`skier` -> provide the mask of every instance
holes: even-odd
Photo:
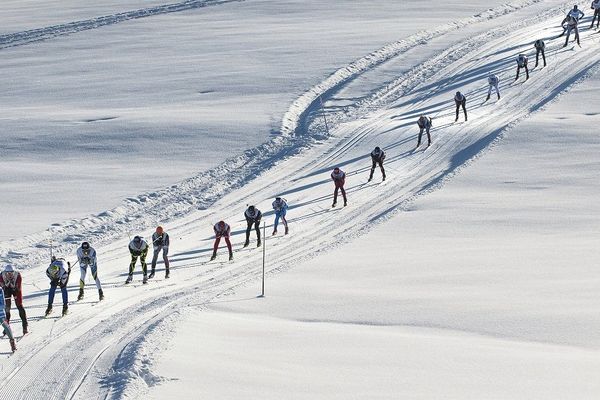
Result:
[[[534,68],[537,68],[539,59],[539,56],[541,53],[544,64],[544,67],[546,67],[545,50],[545,42],[541,39],[539,39],[534,42],[534,46],[536,50],[536,62]]]
[[[60,286],[63,303],[62,316],[66,315],[68,311],[68,296],[67,285],[71,271],[71,267],[70,263],[61,258],[52,257],[52,261],[46,272],[46,274],[50,280],[50,287],[48,299],[48,306],[45,312],[45,316],[48,316],[52,311],[55,293],[57,286]],[[67,269],[64,268],[66,264]]]
[[[379,147],[375,147],[375,149],[370,153],[372,162],[372,166],[370,171],[370,175],[368,181],[372,180],[375,169],[378,164],[380,168],[382,173],[382,181],[385,181],[386,177],[385,171],[383,166],[383,162],[386,156],[385,152]]]
[[[5,299],[5,312],[7,321],[10,322],[11,314],[11,297],[14,297],[16,306],[18,310],[22,325],[23,335],[28,334],[28,323],[25,309],[24,308],[22,300],[23,297],[22,292],[22,278],[20,272],[14,270],[11,265],[7,265],[2,273],[0,273],[0,288],[3,288]]]
[[[245,247],[249,246],[250,235],[253,224],[256,230],[257,238],[257,247],[261,247],[260,223],[262,216],[261,211],[251,204],[247,209],[244,214],[247,224],[246,236],[246,240],[244,246]]]
[[[85,279],[88,267],[89,267],[98,291],[100,302],[104,299],[103,291],[101,285],[97,272],[97,258],[95,249],[90,246],[89,242],[83,242],[77,251],[77,255],[80,266],[80,276],[78,301],[84,298]]]
[[[486,100],[487,101],[490,99],[492,88],[495,88],[497,95],[498,100],[500,100],[500,93],[498,88],[499,82],[499,78],[494,74],[490,73],[487,78],[488,84],[489,85],[488,92]]]
[[[456,115],[455,122],[458,121],[459,117],[459,110],[461,106],[463,110],[465,118],[465,121],[467,121],[466,101],[466,97],[459,91],[457,91],[454,97],[454,99],[456,107]]]
[[[11,348],[11,351],[14,353],[16,350],[16,344],[12,330],[9,324],[9,319],[8,321],[7,316],[5,313],[5,295],[4,290],[0,286],[0,323],[3,328],[5,333],[8,335]]]
[[[148,251],[149,247],[146,241],[139,236],[135,236],[129,244],[129,249],[131,256],[131,262],[129,268],[129,272],[128,277],[125,283],[128,284],[133,280],[133,274],[138,257],[140,258],[143,274],[143,279],[142,283],[145,284],[147,283],[147,269],[146,258]]]
[[[277,229],[280,217],[285,228],[285,234],[287,235],[289,232],[288,225],[286,217],[288,206],[287,202],[284,198],[276,197],[272,204],[272,207],[275,213],[274,228],[272,235],[277,234]]]
[[[216,224],[215,224],[213,229],[215,234],[215,241],[213,250],[213,254],[210,260],[212,261],[216,259],[217,252],[218,248],[221,238],[224,238],[229,251],[229,261],[233,261],[233,255],[232,246],[230,240],[231,231],[230,226],[223,221],[220,221]]]
[[[344,200],[344,207],[347,206],[347,200],[346,193],[344,187],[346,174],[339,168],[336,166],[331,174],[331,177],[333,181],[335,186],[334,193],[334,198],[333,202],[332,207],[335,207],[337,203],[338,192],[340,189]]]
[[[567,22],[569,18],[570,17],[574,18],[577,22],[584,16],[584,13],[580,10],[579,10],[577,5],[574,5],[572,9],[568,12],[566,16],[561,23],[562,29],[563,27],[563,31],[558,37],[562,36],[567,32],[568,28]]]
[[[523,54],[519,54],[516,60],[517,64],[517,71],[515,81],[519,79],[519,73],[522,68],[524,68],[526,73],[526,80],[530,79],[529,78],[528,64],[528,60],[527,56]]]
[[[155,269],[159,254],[162,250],[163,259],[165,266],[165,279],[168,279],[170,275],[170,266],[168,258],[168,251],[170,242],[169,235],[165,232],[161,226],[158,226],[152,236],[153,246],[154,251],[153,256],[149,278],[153,278],[155,275]]]
[[[422,115],[418,118],[417,124],[420,130],[419,132],[418,139],[417,148],[420,146],[423,133],[425,131],[427,135],[428,139],[428,148],[431,144],[431,140],[430,129],[432,125],[432,120],[430,117],[426,117]]]
[[[591,30],[596,19],[597,18],[598,19],[596,27],[596,29],[598,29],[600,25],[600,0],[593,0],[591,4],[591,7],[594,11],[594,13],[592,21],[590,27]]]
[[[565,47],[568,45],[569,38],[571,33],[574,29],[575,35],[575,39],[578,45],[580,46],[580,41],[578,27],[578,19],[569,14],[563,21],[563,27],[566,27],[567,36],[566,37],[565,44],[562,46]]]

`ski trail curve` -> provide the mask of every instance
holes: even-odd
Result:
[[[181,2],[162,5],[129,11],[72,22],[18,32],[0,35],[0,49],[21,46],[58,37],[73,34],[87,30],[95,29],[128,21],[138,19],[164,14],[179,12],[216,5],[234,2],[240,2],[245,0],[190,0]]]
[[[85,238],[99,245],[110,243],[117,237],[126,237],[130,231],[141,232],[159,222],[164,223],[188,216],[198,210],[206,210],[226,194],[242,187],[264,171],[275,166],[283,159],[293,157],[313,145],[314,141],[326,138],[321,131],[308,130],[306,125],[319,97],[326,95],[373,67],[379,65],[412,48],[424,45],[430,40],[466,26],[512,13],[543,0],[522,0],[504,5],[464,19],[441,26],[435,30],[421,32],[382,48],[335,72],[323,82],[310,89],[291,104],[283,119],[280,134],[270,141],[226,161],[221,165],[166,188],[127,199],[116,208],[80,219],[54,224],[48,230],[18,239],[0,243],[0,260],[24,269],[46,262],[49,247],[53,245],[56,255],[72,254],[80,241]],[[196,0],[151,8],[157,14],[240,0],[204,1]],[[141,18],[152,14],[147,9],[106,17],[106,24],[112,21],[118,22],[127,18]],[[56,30],[52,27],[22,33],[24,42],[35,39],[36,35],[47,31],[48,37],[61,32],[61,24]],[[0,36],[0,47],[12,40],[15,45],[20,42],[17,36]],[[78,23],[64,25],[66,30],[76,31]],[[95,23],[83,21],[93,27]]]

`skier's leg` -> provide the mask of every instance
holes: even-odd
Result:
[[[7,320],[2,320],[1,323],[1,325],[8,336],[10,340],[14,340],[14,336],[11,328]]]
[[[57,286],[57,284],[53,283],[51,283],[49,292],[48,297],[48,305],[51,307],[54,301],[55,293]]]
[[[136,256],[132,254],[131,256],[131,260],[129,268],[129,275],[133,275],[134,270],[136,265],[138,256]]]
[[[247,220],[246,239],[244,246],[244,247],[249,245],[250,238],[250,234],[252,227],[254,223],[252,220]]]
[[[542,57],[544,64],[544,68],[546,65],[545,52],[543,49],[541,51]]]
[[[568,44],[569,39],[572,27],[571,29],[570,25],[567,29],[567,33],[565,43],[563,47],[566,47]]]
[[[341,191],[344,201],[344,205],[348,204],[347,203],[347,199],[345,190],[343,186],[340,186]]]
[[[273,233],[276,233],[280,217],[281,217],[281,213],[280,212],[276,212],[275,214],[274,227]]]
[[[101,285],[101,283],[98,277],[97,270],[97,265],[93,265],[89,267],[91,268],[90,269],[97,288],[98,290],[102,290]]]
[[[580,39],[579,34],[578,27],[576,24],[574,28],[575,32],[575,38],[578,45],[580,45]]]
[[[24,333],[27,332],[28,321],[27,320],[26,312],[23,305],[22,296],[22,292],[20,291],[16,293],[15,294],[15,304],[19,312],[19,315],[21,320]]]
[[[153,252],[153,256],[151,264],[151,273],[154,273],[155,271],[156,266],[158,258],[161,248],[161,246],[156,246],[158,247],[154,247]]]
[[[417,147],[419,147],[420,146],[423,132],[424,129],[422,128],[421,127],[419,132],[418,139]]]
[[[5,309],[6,319],[10,324],[11,316],[11,299],[10,297],[8,298],[5,297]]]
[[[467,121],[467,117],[466,102],[466,97],[464,101],[463,99],[462,106],[464,114],[465,120],[466,121]]]
[[[258,242],[260,242],[261,238],[260,225],[260,219],[259,219],[254,222],[254,225],[257,237]]]
[[[216,255],[221,238],[220,236],[217,236],[214,243],[213,250]]]
[[[375,159],[372,158],[372,166],[370,172],[369,181],[372,180],[375,168],[376,168],[376,163]]]
[[[231,260],[233,256],[233,252],[232,247],[229,236],[225,236],[225,242],[226,242],[229,253],[229,259]]]
[[[431,145],[431,138],[430,131],[430,127],[427,127],[426,130],[427,135],[428,139],[428,145]]]
[[[142,253],[140,256],[140,260],[142,268],[143,274],[143,275],[147,275],[147,270],[146,257],[147,253]]]
[[[487,96],[486,101],[489,100],[490,96],[491,96],[492,86],[490,83],[488,90],[488,92]]]
[[[385,180],[386,176],[384,167],[383,166],[383,161],[378,161],[379,166],[382,173],[383,180]]]
[[[339,188],[339,186],[336,182],[334,192],[334,198],[333,203],[334,205],[337,204],[337,200]]]
[[[538,48],[536,48],[536,63],[534,67],[535,68],[537,68],[539,59],[540,49]]]
[[[63,306],[63,307],[68,304],[68,293],[66,284],[61,284],[60,287],[62,296]]]
[[[460,104],[462,103],[458,102],[455,102],[456,106],[456,113],[455,111],[456,116],[455,121],[458,121],[459,116]]]
[[[166,271],[168,271],[170,267],[170,263],[168,257],[168,247],[163,247],[162,251],[163,257],[163,263],[164,261]]]
[[[494,86],[497,94],[497,98],[500,99],[500,94],[498,85],[497,82]]]
[[[83,292],[85,284],[85,280],[87,269],[87,265],[85,264],[80,264],[80,283],[79,281],[80,292]]]
[[[528,67],[526,64],[525,66],[524,69],[525,67],[526,76],[526,80],[530,79],[529,78],[529,74]]]
[[[518,80],[519,76],[519,73],[521,68],[519,65],[517,68],[516,76],[515,80]]]

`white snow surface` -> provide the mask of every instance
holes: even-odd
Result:
[[[245,1],[125,22],[180,29],[191,20],[202,19],[202,32],[221,13],[235,15],[251,33],[268,17],[282,42],[311,30],[310,19],[327,25],[336,50],[315,60],[306,58],[287,85],[288,97],[268,95],[262,106],[269,116],[255,123],[273,129],[272,139],[255,132],[244,145],[239,132],[223,137],[237,95],[233,87],[218,95],[223,108],[213,122],[222,128],[203,149],[214,158],[201,173],[168,188],[130,197],[123,205],[100,214],[57,224],[48,231],[1,243],[2,257],[23,269],[31,333],[19,341],[17,354],[0,353],[0,394],[12,399],[115,398],[309,398],[594,399],[598,397],[599,347],[597,246],[599,149],[597,101],[600,85],[596,31],[582,29],[582,47],[562,45],[558,23],[571,4],[552,1],[519,1],[506,5],[475,2],[454,10],[418,2],[335,2],[338,8],[316,3]],[[47,280],[43,274],[50,236],[55,251],[71,259],[77,242],[89,238],[100,254],[100,275],[108,298],[99,304],[93,283],[87,283],[85,299],[75,303],[78,270],[71,278],[71,313],[65,317],[41,318],[46,302]],[[130,286],[123,285],[126,276],[128,232],[149,236],[155,223],[164,223],[171,237],[172,278],[164,280],[162,263],[150,285],[141,285],[139,272]],[[64,52],[80,40],[95,49],[111,37],[132,37],[135,27],[119,24],[101,27],[103,39],[93,29],[1,50],[52,53],[66,65],[71,57]],[[184,110],[202,111],[183,101],[167,108],[166,96],[146,99],[119,128],[136,122],[171,133],[173,121],[208,126]],[[261,250],[242,247],[245,225],[242,214],[246,204],[257,204],[267,221],[267,293],[260,299]],[[549,67],[532,69],[530,81],[513,83],[517,53],[531,53],[533,39],[546,38]],[[226,262],[223,247],[216,262],[207,261],[212,249],[211,225],[222,218],[234,226],[235,262]],[[102,110],[99,93],[91,101],[66,95],[59,106],[53,104],[40,119],[55,118],[58,107],[69,117]],[[272,217],[269,204],[278,193],[289,201],[290,235],[270,236]],[[332,209],[329,173],[336,164],[347,172],[348,207]],[[366,183],[370,162],[368,153],[376,144],[387,150],[387,181]],[[433,117],[432,146],[416,148],[416,118],[422,113]],[[468,96],[469,122],[454,123],[453,93],[459,89]],[[500,75],[502,100],[485,102],[487,71]],[[151,152],[112,154],[124,141],[117,139],[105,150],[114,156],[112,166],[150,156]],[[62,193],[74,182],[72,174],[48,171],[50,162],[39,161],[49,175],[61,178],[55,189]],[[14,147],[14,167],[33,168],[29,151]],[[124,94],[107,97],[124,114],[131,97]],[[191,174],[169,149],[164,157],[180,173]],[[134,166],[128,174],[117,168],[111,173],[123,186],[136,171]],[[396,6],[415,17],[397,29]],[[59,124],[45,144],[69,136]],[[199,149],[187,138],[180,141],[187,157]],[[218,34],[243,36],[243,29],[229,25]],[[364,27],[349,30],[343,17],[366,23]],[[241,154],[224,162],[221,145]],[[109,136],[112,127],[88,132],[93,137]],[[82,20],[92,18],[88,9],[71,11]],[[295,43],[292,54],[320,42]],[[323,99],[329,132],[325,132],[319,98]],[[21,129],[35,131],[30,119],[21,119]],[[222,46],[219,52],[237,54],[241,48]],[[264,77],[282,70],[263,66]],[[253,94],[243,99],[252,108],[257,99]],[[154,134],[133,137],[156,143]],[[23,105],[36,97],[22,92]],[[110,9],[113,3],[100,1],[97,7]],[[79,36],[94,32],[92,43]],[[136,9],[141,2],[121,2]],[[20,333],[15,313],[11,325]],[[253,116],[239,124],[247,129]],[[261,65],[250,67],[258,77]]]

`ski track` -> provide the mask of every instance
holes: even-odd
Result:
[[[24,31],[0,35],[0,49],[21,46],[81,32],[87,30],[95,29],[128,21],[138,19],[164,14],[186,11],[209,6],[235,2],[240,2],[245,0],[190,0],[181,2],[162,5],[119,13],[97,17],[89,19]]]
[[[517,45],[529,52],[531,37],[546,34],[549,27],[557,25],[559,8],[537,17],[479,35],[451,48],[400,77],[354,107],[353,113],[329,113],[333,121],[332,136],[320,138],[323,143],[302,149],[304,157],[290,157],[278,162],[274,155],[295,154],[302,150],[291,146],[307,146],[311,131],[320,129],[312,110],[314,94],[298,101],[305,106],[291,109],[297,124],[292,123],[288,114],[284,123],[289,131],[285,138],[270,143],[272,155],[250,165],[254,175],[258,166],[275,165],[245,186],[247,176],[239,176],[236,183],[214,189],[221,197],[210,211],[181,212],[172,216],[187,216],[174,227],[178,237],[192,238],[218,215],[237,221],[241,203],[262,203],[273,195],[273,182],[277,182],[279,192],[290,201],[290,236],[266,239],[269,260],[278,260],[276,265],[268,264],[268,274],[285,270],[368,231],[374,223],[379,223],[406,207],[415,197],[435,189],[460,169],[484,152],[519,121],[541,108],[598,68],[598,56],[588,30],[581,31],[583,48],[572,51],[570,47],[559,49],[564,39],[547,41],[549,68],[532,72],[530,80],[523,86],[510,84],[514,73],[514,57],[520,50],[512,49],[503,57],[494,56],[495,52]],[[161,381],[161,377],[150,376],[146,365],[151,359],[141,359],[149,337],[166,329],[174,309],[201,307],[260,276],[261,251],[248,249],[236,252],[235,263],[203,261],[207,254],[190,251],[173,254],[173,276],[168,286],[161,280],[140,287],[138,274],[134,286],[125,288],[117,281],[107,281],[105,287],[114,287],[98,308],[74,302],[69,315],[60,319],[43,319],[31,323],[32,332],[24,338],[18,353],[4,360],[0,373],[0,390],[10,399],[106,398],[143,397],[143,388]],[[349,208],[331,209],[329,170],[332,162],[342,162],[348,175]],[[386,185],[365,184],[370,163],[366,155],[374,143],[382,144],[388,152]],[[426,150],[413,151],[416,139],[414,121],[419,113],[434,115],[433,144]],[[467,86],[470,120],[467,124],[453,124],[454,112],[451,100],[455,87]],[[503,101],[482,103],[487,91],[485,80],[489,68],[500,76]],[[331,94],[349,80],[340,79],[335,85],[324,84],[321,95]],[[136,292],[126,298],[110,299],[110,293],[117,290]],[[29,307],[32,320],[37,319],[44,308]],[[234,247],[239,248],[243,236],[237,231],[233,238]],[[117,249],[106,254],[105,259],[116,259],[119,255]],[[196,190],[195,182],[186,182],[192,193]],[[191,205],[212,204],[208,196],[203,201]],[[367,70],[389,59],[385,58],[362,70]],[[489,62],[488,69],[480,68],[482,59]],[[93,227],[96,221],[88,220],[84,228]],[[79,354],[76,358],[60,355]],[[225,169],[212,174],[231,172]],[[178,290],[165,290],[170,285]],[[347,217],[337,213],[350,213]]]

